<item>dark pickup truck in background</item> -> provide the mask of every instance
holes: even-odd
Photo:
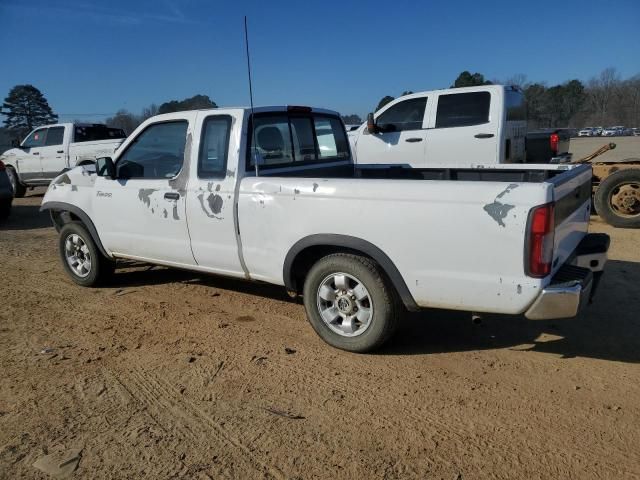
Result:
[[[541,129],[527,133],[525,141],[526,151],[526,163],[565,163],[571,161],[571,154],[569,153],[570,139],[571,135],[569,129]]]

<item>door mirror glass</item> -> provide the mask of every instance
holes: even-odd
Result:
[[[369,113],[367,116],[367,131],[372,134],[378,133],[378,129],[376,125],[374,115],[373,113]]]
[[[96,160],[96,172],[98,176],[102,176],[106,178],[115,179],[116,175],[115,176],[116,169],[115,171],[115,166],[111,157],[101,157]]]

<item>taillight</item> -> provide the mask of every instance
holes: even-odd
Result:
[[[553,153],[556,154],[558,153],[558,151],[559,135],[555,133],[554,133],[550,135],[550,147]]]
[[[5,165],[1,160],[0,162],[0,171],[4,171],[6,169]]]
[[[530,212],[528,224],[528,257],[526,261],[528,266],[527,274],[532,277],[542,278],[550,274],[552,265],[554,244],[554,206],[552,202],[535,208]]]

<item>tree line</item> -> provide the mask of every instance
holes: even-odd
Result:
[[[528,129],[548,127],[572,127],[622,125],[629,127],[640,127],[640,73],[623,80],[614,68],[608,68],[585,83],[575,78],[550,87],[545,82],[529,82],[525,74],[518,74],[502,81],[488,79],[481,73],[461,72],[452,84],[451,88],[494,84],[516,85],[523,91],[527,108]],[[58,118],[39,89],[32,85],[15,85],[5,98],[0,113],[5,116],[4,124],[13,140],[21,140],[35,127],[57,122]],[[208,96],[199,94],[182,100],[172,100],[158,105],[153,103],[137,114],[121,109],[104,121],[108,126],[120,128],[129,134],[146,119],[157,114],[196,109],[217,108],[217,104]],[[362,118],[356,113],[342,116],[345,124],[362,124]],[[375,112],[396,98],[387,94],[377,104]],[[410,95],[412,91],[404,91],[400,96]]]

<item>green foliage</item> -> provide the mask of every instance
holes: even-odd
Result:
[[[472,74],[468,71],[464,71],[459,74],[451,88],[456,88],[476,86],[489,85],[493,83],[485,79],[484,75],[477,73]]]
[[[342,119],[345,124],[348,125],[353,125],[362,124],[363,120],[356,114],[351,114],[349,115],[342,115]]]
[[[375,110],[376,111],[380,110],[383,107],[389,103],[394,100],[394,97],[390,96],[387,95],[380,100]]]
[[[216,103],[211,100],[207,95],[196,95],[194,96],[180,101],[174,100],[161,104],[158,110],[159,115],[160,114],[180,111],[200,109],[217,108]]]
[[[587,98],[584,85],[578,80],[574,79],[559,85],[556,85],[548,88],[540,84],[532,84],[526,87],[524,92],[530,126],[545,127],[564,127],[569,125],[572,119],[583,107]]]
[[[57,115],[54,114],[45,97],[37,88],[32,85],[16,85],[11,89],[2,106],[2,112],[5,116],[4,125],[9,131],[11,136],[15,138],[22,138],[36,127],[57,122]]]

